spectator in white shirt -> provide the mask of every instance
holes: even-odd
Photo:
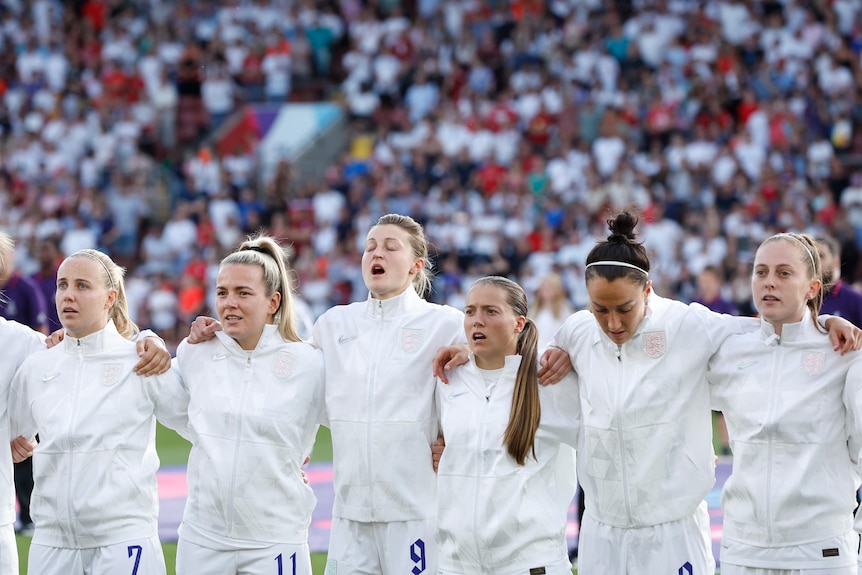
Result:
[[[612,174],[617,168],[625,150],[625,143],[619,136],[613,135],[599,137],[593,142],[592,151],[596,167],[600,175],[606,177]]]
[[[291,64],[290,45],[286,39],[280,39],[276,36],[271,36],[267,49],[261,65],[265,78],[265,92],[268,102],[282,102],[286,101],[291,89]]]
[[[405,102],[409,110],[409,117],[412,122],[417,122],[422,119],[430,112],[435,109],[439,101],[439,89],[434,83],[429,81],[424,71],[420,69],[418,69],[414,81],[407,90],[405,96]]]
[[[171,257],[173,265],[173,274],[178,276],[190,258],[190,253],[195,247],[197,240],[197,227],[192,219],[189,204],[181,203],[175,208],[172,218],[165,224],[162,234],[162,240],[167,252]]]
[[[210,117],[210,130],[218,129],[234,108],[237,88],[234,82],[222,65],[214,65],[209,68],[207,75],[201,86],[201,93],[204,105]]]

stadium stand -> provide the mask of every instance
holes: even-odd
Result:
[[[723,297],[750,310],[746,285],[753,248],[768,235],[786,229],[836,237],[842,243],[845,281],[858,282],[862,242],[861,11],[855,0],[615,0],[338,0],[243,0],[171,2],[164,0],[4,0],[0,7],[0,227],[17,238],[19,267],[31,274],[37,272],[36,243],[51,237],[64,249],[92,243],[129,268],[129,294],[139,324],[160,329],[174,344],[193,315],[210,310],[213,264],[244,235],[263,227],[293,244],[300,291],[315,315],[332,305],[365,297],[358,266],[364,231],[380,214],[400,211],[424,223],[437,252],[434,300],[459,305],[472,278],[489,273],[509,274],[532,293],[549,272],[560,274],[575,308],[585,305],[581,262],[611,211],[633,206],[640,210],[643,235],[657,265],[653,280],[660,294],[687,299],[695,296],[697,275],[709,265],[721,271]],[[338,102],[349,118],[342,147],[317,178],[300,178],[301,168],[285,158],[262,180],[253,136],[227,151],[216,147],[220,131],[244,121],[247,103]]]

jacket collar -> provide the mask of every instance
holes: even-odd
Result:
[[[74,354],[82,353],[87,354],[97,353],[113,347],[118,340],[126,340],[118,332],[112,319],[110,318],[104,328],[98,331],[81,338],[76,338],[66,333],[63,340],[64,352]]]
[[[411,284],[404,292],[396,296],[383,300],[373,298],[370,292],[366,301],[366,312],[370,315],[376,318],[386,318],[404,315],[415,312],[420,310],[424,301],[416,292],[414,288]]]
[[[481,369],[476,365],[474,353],[471,353],[467,364],[463,367],[470,376],[464,378],[465,385],[478,397],[485,397],[486,393],[485,384],[481,374]],[[514,386],[514,378],[506,378],[507,375],[517,372],[520,366],[522,356],[518,355],[506,356],[500,381],[511,381]]]
[[[783,324],[781,336],[775,333],[774,326],[761,317],[761,321],[760,334],[764,341],[768,345],[776,345],[783,342],[791,342],[801,340],[816,329],[812,321],[810,310],[806,307],[801,321],[793,323]]]
[[[515,372],[519,369],[522,358],[522,355],[511,355],[505,357],[503,369],[504,369],[504,373]],[[469,359],[469,364],[472,370],[476,371],[478,373],[480,369],[476,363],[474,354],[470,352]]]
[[[237,341],[222,331],[217,331],[216,336],[222,344],[232,355],[245,358],[251,355],[259,355],[266,352],[279,343],[283,343],[284,341],[279,333],[277,324],[266,324],[259,340],[254,350],[245,350],[239,345]]]

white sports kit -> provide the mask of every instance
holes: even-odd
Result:
[[[320,317],[314,327],[314,341],[323,349],[326,367],[326,405],[333,443],[335,500],[327,572],[338,574],[398,575],[407,564],[413,575],[437,573],[433,522],[436,505],[436,489],[430,447],[437,437],[437,417],[434,401],[435,382],[431,363],[439,347],[463,342],[463,314],[453,308],[432,304],[420,298],[411,286],[403,294],[384,300],[372,299],[332,308]],[[402,529],[384,529],[391,537],[381,532],[380,523],[403,523]],[[348,529],[347,522],[357,523]]]
[[[195,345],[180,343],[176,359],[189,394],[189,435],[192,445],[188,467],[189,493],[180,530],[177,574],[243,572],[264,575],[296,575],[309,572],[308,531],[316,499],[310,486],[303,481],[301,467],[314,442],[317,427],[324,417],[324,378],[322,353],[305,342],[284,342],[275,325],[268,324],[254,350],[243,350],[234,339],[220,331],[215,339]],[[233,562],[246,565],[225,571],[224,566]]]
[[[578,475],[587,503],[579,547],[578,566],[580,575],[639,575],[656,573],[711,574],[715,571],[708,522],[703,520],[702,502],[714,483],[715,464],[712,444],[711,415],[706,374],[708,360],[727,336],[745,329],[756,329],[757,320],[718,315],[697,304],[687,305],[652,294],[648,298],[647,313],[630,340],[619,346],[605,334],[590,311],[581,311],[568,318],[554,338],[554,344],[568,351],[578,377],[583,421],[578,452]]]
[[[156,536],[158,527],[156,472],[160,463],[155,448],[156,417],[168,426],[177,429],[186,428],[186,413],[178,373],[172,370],[160,376],[143,377],[134,373],[133,368],[139,360],[135,343],[121,336],[111,320],[103,329],[80,339],[67,335],[62,343],[50,349],[36,352],[26,359],[14,379],[10,396],[12,435],[33,438],[38,431],[41,440],[33,456],[34,484],[31,508],[36,527],[33,545],[72,550],[83,550],[123,545],[132,575],[134,566],[159,564],[164,571],[163,559],[146,556],[147,547],[141,542]],[[80,573],[76,560],[66,565],[65,575]],[[70,559],[74,553],[58,554]],[[115,573],[109,570],[94,573]]]
[[[11,382],[17,369],[30,354],[45,349],[44,336],[22,324],[0,317],[0,348],[4,357],[0,363],[0,445],[8,445],[10,440],[8,400]],[[14,528],[16,516],[15,505],[15,493],[11,452],[6,451],[0,459],[0,575],[18,575],[19,567]]]
[[[568,508],[576,492],[575,457],[579,426],[580,409],[575,375],[571,374],[556,385],[540,387],[541,417],[535,440],[535,460],[531,451],[521,467],[509,454],[503,440],[510,416],[517,372],[522,356],[506,357],[505,367],[498,373],[479,370],[472,355],[468,363],[453,370],[449,375],[449,384],[437,383],[437,400],[446,447],[438,468],[438,548],[440,572],[449,575],[512,575],[543,572],[547,575],[571,575],[566,535]],[[492,387],[487,386],[485,378],[494,373]]]
[[[862,367],[862,355],[855,351],[842,356],[834,351],[828,337],[815,327],[807,310],[802,322],[783,325],[780,338],[765,320],[758,332],[729,337],[710,363],[709,378],[713,407],[724,412],[734,457],[733,471],[722,491],[724,516],[721,558],[723,573],[732,566],[788,570],[830,569],[829,573],[844,573],[846,568],[855,573],[860,536],[853,529],[854,494],[859,486],[859,425],[862,406],[862,372],[847,378],[848,370]]]

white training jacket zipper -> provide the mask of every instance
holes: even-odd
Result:
[[[770,547],[773,543],[772,489],[773,465],[774,454],[773,451],[774,429],[774,424],[769,423],[767,429],[767,459],[765,495],[766,507],[767,543]],[[769,382],[769,401],[766,422],[773,422],[774,418],[776,397],[775,389],[776,385],[776,375],[780,373],[779,366],[782,364],[780,360],[784,353],[779,337],[776,342],[777,348],[774,350]]]
[[[621,345],[616,345],[617,369],[617,395],[615,403],[617,422],[617,432],[619,444],[620,469],[621,473],[623,494],[626,512],[629,524],[632,524],[632,516],[628,482],[627,477],[627,470],[625,458],[625,445],[623,425],[625,419],[623,415],[624,389],[624,375],[625,369],[622,359],[622,354],[623,350]]]
[[[235,506],[234,501],[238,470],[237,462],[240,454],[242,439],[242,424],[246,397],[252,374],[252,356],[247,356],[245,364],[241,392],[237,413],[235,443],[231,480],[229,489],[228,500],[229,504],[227,521],[229,533],[233,532],[234,524]]]
[[[369,371],[369,378],[366,390],[367,419],[366,424],[366,450],[369,455],[367,468],[368,478],[369,505],[372,521],[376,521],[376,511],[374,503],[373,474],[372,467],[373,463],[372,450],[372,426],[374,418],[374,389],[381,363],[381,356],[386,346],[376,345],[376,352],[372,358],[373,369]],[[375,336],[372,341],[382,341],[381,334],[383,330],[384,316],[383,300],[374,300],[375,310],[375,318],[374,328]]]
[[[481,467],[483,459],[482,456],[482,446],[486,420],[486,416],[490,399],[490,392],[484,396],[485,401],[482,404],[482,408],[479,417],[479,426],[476,443],[476,459],[477,471],[475,480],[475,484],[473,508],[473,531],[477,556],[480,564],[484,566],[485,562],[482,554],[479,534],[478,495],[480,491],[482,471]]]
[[[74,430],[80,403],[80,388],[82,384],[85,358],[84,357],[84,350],[80,338],[76,342],[76,355],[78,360],[76,366],[76,375],[74,379],[73,386],[72,408],[68,422],[66,445],[69,465],[67,480],[67,503],[68,519],[71,528],[73,523],[72,518],[76,516],[71,502],[77,499],[73,495],[73,481],[72,483],[74,459],[73,455],[75,447],[74,444]],[[76,546],[79,546],[78,529],[72,527],[71,531]],[[74,522],[76,527],[78,522]]]

